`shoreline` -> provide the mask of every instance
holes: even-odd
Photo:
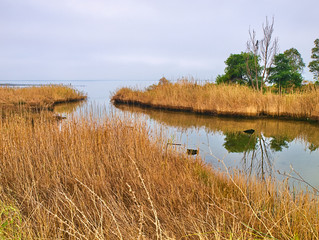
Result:
[[[29,86],[19,88],[18,85],[0,85],[0,108],[27,108],[37,110],[45,109],[49,110],[53,110],[54,106],[59,104],[66,103],[76,102],[86,100],[87,96],[83,93],[77,90],[71,86],[61,85],[37,85],[19,84],[19,86]]]
[[[164,110],[168,111],[189,113],[207,116],[215,116],[228,118],[251,119],[273,119],[284,120],[301,121],[317,123],[319,122],[319,117],[298,117],[286,115],[277,116],[264,113],[258,114],[247,114],[235,112],[219,112],[216,110],[198,110],[191,107],[175,106],[164,105],[156,104],[146,103],[136,100],[132,100],[112,99],[111,101],[113,105],[124,105],[142,107],[140,108],[149,109]]]
[[[310,86],[299,89],[294,92],[281,95],[274,93],[269,90],[264,93],[258,92],[246,86],[236,85],[219,85],[207,83],[201,85],[196,83],[185,80],[182,80],[175,83],[164,83],[160,82],[143,89],[135,89],[124,87],[115,92],[111,98],[111,102],[118,104],[124,104],[140,106],[145,108],[162,109],[173,111],[189,112],[197,114],[228,117],[243,118],[268,118],[290,120],[308,121],[319,122],[319,92],[316,87]]]
[[[29,105],[28,103],[26,104],[17,104],[19,105],[13,104],[1,104],[0,102],[0,109],[10,109],[23,108],[27,108],[31,110],[36,111],[44,110],[53,111],[54,109],[57,105],[70,103],[86,101],[87,99],[87,97],[82,97],[84,98],[77,98],[65,100],[60,100],[53,103],[47,106],[39,105]]]
[[[33,87],[34,86],[48,86],[53,84],[21,84],[5,83],[0,83],[0,87],[6,87],[6,86],[10,87],[14,87],[27,86]]]
[[[48,106],[41,106],[35,105],[21,104],[17,105],[13,104],[7,105],[9,104],[0,104],[0,110],[7,109],[25,108],[36,111],[43,110],[53,111],[55,106],[62,104],[72,103],[85,101],[88,99],[86,98],[82,98],[80,99],[72,99],[63,101],[59,101],[55,102],[52,104]]]

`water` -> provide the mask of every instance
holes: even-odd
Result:
[[[244,119],[224,118],[176,112],[145,109],[123,105],[113,106],[110,102],[110,96],[118,89],[125,86],[143,88],[157,82],[155,81],[90,81],[73,81],[0,81],[0,83],[27,84],[62,84],[71,85],[79,90],[87,93],[89,99],[85,102],[65,104],[57,106],[55,111],[61,114],[66,114],[83,109],[89,105],[102,106],[108,110],[128,114],[136,118],[143,119],[153,128],[162,128],[169,139],[169,143],[180,144],[182,146],[168,145],[182,151],[189,149],[198,150],[201,157],[208,163],[224,171],[224,164],[230,169],[238,169],[248,174],[257,175],[261,178],[271,175],[282,181],[289,174],[297,178],[303,177],[305,181],[317,188],[319,187],[319,124],[297,121],[288,121],[269,119]],[[299,185],[304,188],[306,184],[291,179],[289,184]],[[243,133],[248,129],[255,129],[253,134]]]

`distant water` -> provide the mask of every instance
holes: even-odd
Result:
[[[307,122],[266,119],[259,119],[255,120],[247,119],[221,118],[209,116],[202,116],[194,114],[146,109],[121,105],[113,107],[110,101],[110,95],[121,87],[132,87],[141,89],[157,82],[158,81],[96,81],[92,80],[52,81],[29,81],[0,81],[0,84],[8,83],[13,84],[35,85],[48,84],[61,84],[70,85],[88,94],[88,100],[84,103],[74,103],[57,106],[56,111],[62,114],[67,114],[93,104],[109,110],[131,115],[135,118],[144,119],[151,128],[160,128],[164,130],[169,139],[170,143],[182,144],[182,146],[173,146],[180,151],[186,151],[186,149],[194,149],[199,150],[200,156],[215,167],[225,170],[221,160],[231,169],[237,169],[248,174],[257,175],[261,178],[271,175],[280,180],[285,178],[284,173],[297,177],[296,171],[308,182],[312,185],[319,188],[319,124],[311,124]],[[306,185],[298,181],[290,181],[292,185],[301,185],[303,189]],[[248,129],[255,129],[253,134],[243,133]]]

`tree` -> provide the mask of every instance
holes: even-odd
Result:
[[[279,90],[281,94],[281,89],[284,88],[296,86],[301,86],[302,81],[302,77],[300,73],[294,69],[293,65],[290,64],[290,59],[283,54],[279,54],[275,56],[274,61],[274,67],[270,68],[270,72],[269,81],[272,83],[276,84],[279,89]]]
[[[305,67],[305,63],[304,63],[300,53],[299,53],[297,49],[293,48],[290,48],[284,52],[284,54],[289,60],[289,64],[292,66],[293,70],[298,72],[301,73],[303,72],[303,68]]]
[[[263,39],[259,41],[256,38],[256,34],[255,30],[249,30],[249,39],[247,42],[247,52],[252,53],[255,58],[254,61],[254,65],[252,69],[247,63],[247,71],[249,74],[249,78],[253,87],[257,90],[262,90],[265,83],[268,79],[270,69],[274,61],[274,57],[277,53],[278,49],[278,38],[273,39],[272,35],[274,30],[274,18],[272,19],[272,23],[268,23],[268,19],[266,16],[266,22],[262,25],[263,33]],[[258,74],[258,66],[262,65],[262,71],[260,77]],[[260,59],[261,63],[258,63]]]
[[[241,84],[250,85],[250,83],[247,71],[247,64],[251,67],[251,69],[254,64],[254,56],[250,53],[245,53],[243,52],[239,54],[232,54],[229,56],[225,62],[226,66],[224,75],[219,75],[216,79],[217,84],[224,83],[236,83]],[[256,70],[260,71],[260,65]]]
[[[315,46],[316,47],[312,48],[312,53],[311,58],[313,59],[309,64],[308,66],[311,73],[312,72],[314,75],[314,79],[317,81],[319,81],[319,39],[316,39],[314,42]]]

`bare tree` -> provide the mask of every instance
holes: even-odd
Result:
[[[251,82],[253,89],[254,87],[257,91],[259,89],[258,84],[258,57],[259,43],[257,39],[256,41],[256,34],[255,30],[249,30],[249,39],[247,42],[247,50],[248,52],[253,54],[254,60],[254,65],[253,67],[249,66],[248,62],[248,58],[247,57],[246,64],[248,76]],[[254,78],[256,82],[256,87],[254,84]]]
[[[267,82],[269,76],[269,72],[272,65],[274,61],[274,58],[278,51],[278,38],[273,39],[272,35],[274,30],[274,16],[270,24],[266,16],[266,22],[262,25],[263,31],[263,39],[259,41],[256,38],[256,34],[255,30],[249,30],[249,39],[247,42],[247,52],[252,53],[255,60],[254,69],[251,69],[247,63],[247,71],[253,87],[257,90],[262,90],[264,86],[265,82]],[[261,64],[262,71],[259,76],[259,70]],[[256,85],[253,84],[255,79]],[[259,61],[262,63],[259,65]],[[260,82],[260,88],[259,85],[259,80]]]

